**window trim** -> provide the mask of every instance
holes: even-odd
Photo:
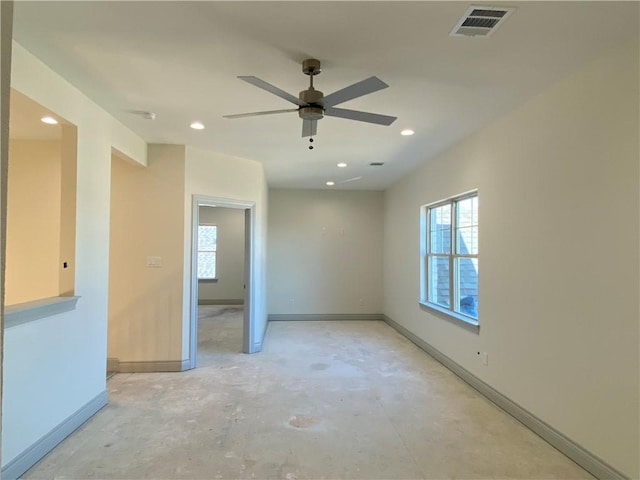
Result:
[[[218,283],[218,272],[217,255],[218,251],[217,246],[217,231],[218,225],[215,223],[199,223],[197,226],[197,242],[196,256],[201,252],[213,252],[215,257],[215,268],[213,277],[199,277],[197,269],[196,270],[196,279],[198,283]],[[199,227],[216,227],[216,250],[200,250],[199,239]]]
[[[421,206],[420,211],[420,295],[419,304],[438,316],[468,328],[475,332],[479,331],[479,319],[454,310],[456,303],[456,292],[454,286],[454,278],[455,260],[459,258],[479,258],[478,254],[461,254],[457,253],[456,217],[457,213],[457,203],[472,197],[478,197],[478,190],[475,189]],[[450,306],[447,307],[428,300],[429,282],[429,256],[447,256],[449,263],[449,278]],[[429,253],[430,247],[430,213],[432,209],[440,207],[446,205],[451,205],[451,231],[450,254],[437,254]]]

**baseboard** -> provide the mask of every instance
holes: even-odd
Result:
[[[487,384],[450,358],[410,331],[387,316],[383,315],[384,321],[435,359],[503,410],[512,416],[576,463],[599,479],[607,479],[624,480],[629,478],[572,440]]]
[[[119,360],[118,358],[112,357],[108,357],[107,360],[107,367],[106,365],[107,372],[118,372],[120,371]]]
[[[191,369],[189,359],[184,360],[162,361],[119,361],[119,368],[116,372],[123,373],[144,373],[167,372],[180,372]]]
[[[14,480],[22,475],[68,436],[94,415],[108,403],[108,395],[106,390],[95,397],[21,453],[2,468],[1,476],[3,480]]]
[[[363,320],[374,320],[379,321],[384,320],[383,314],[378,314],[372,313],[374,314],[272,314],[268,315],[268,321],[340,321]]]
[[[198,305],[244,305],[244,299],[198,299]]]

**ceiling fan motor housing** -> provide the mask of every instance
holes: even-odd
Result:
[[[318,120],[323,118],[324,114],[324,109],[322,105],[323,92],[310,88],[310,89],[299,92],[299,99],[308,105],[300,107],[298,111],[300,118],[308,120]]]
[[[298,111],[299,117],[305,120],[318,120],[324,118],[324,111],[321,107],[315,106],[310,106],[306,107],[300,107]]]

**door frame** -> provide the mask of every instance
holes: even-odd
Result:
[[[255,323],[256,314],[255,309],[256,304],[253,300],[253,295],[255,291],[255,279],[253,255],[255,251],[255,202],[199,195],[192,195],[192,216],[190,296],[189,361],[189,368],[196,368],[197,360],[198,283],[197,274],[197,245],[199,218],[199,207],[204,206],[241,209],[245,211],[245,227],[244,236],[245,240],[244,297],[243,344],[242,353],[254,353]]]

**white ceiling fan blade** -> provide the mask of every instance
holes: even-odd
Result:
[[[366,79],[339,90],[325,97],[324,96],[323,104],[325,108],[333,107],[333,106],[344,102],[389,87],[386,83],[374,76],[373,76]]]
[[[238,78],[253,85],[299,106],[306,106],[307,104],[303,102],[296,97],[275,86],[268,83],[254,76],[238,76]]]
[[[303,122],[302,133],[302,137],[308,137],[316,135],[317,129],[317,120],[310,120],[304,119]]]
[[[328,108],[324,111],[325,115],[365,122],[388,126],[392,124],[398,117],[395,117],[353,110],[337,108]]]
[[[246,113],[239,114],[227,115],[223,116],[223,118],[233,119],[238,118],[267,115],[282,113],[292,112],[296,112],[298,111],[297,107],[292,109],[274,110],[270,111],[266,111]]]

